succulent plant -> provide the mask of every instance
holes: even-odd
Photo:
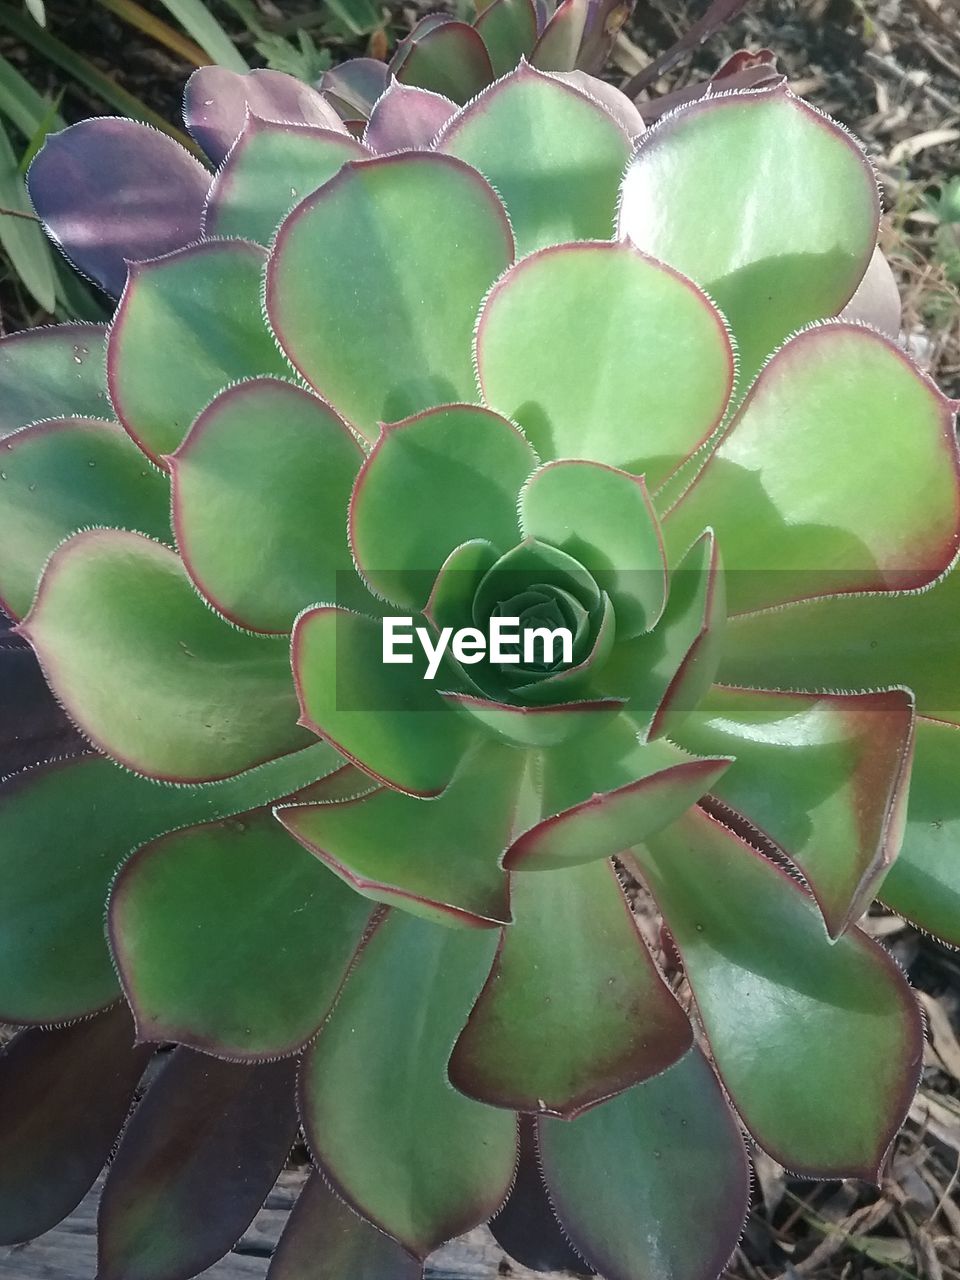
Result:
[[[518,1259],[540,1267],[579,1258],[612,1280],[700,1280],[723,1268],[748,1209],[748,1139],[801,1175],[876,1179],[918,1083],[924,1029],[899,966],[857,923],[874,897],[949,942],[960,943],[958,836],[960,470],[951,404],[867,318],[893,320],[875,307],[878,187],[857,143],[781,85],[694,101],[646,131],[578,86],[523,64],[460,109],[396,83],[375,103],[362,141],[349,136],[323,96],[276,76],[209,72],[188,91],[187,124],[220,168],[215,177],[166,138],[128,122],[90,121],[49,140],[29,175],[33,200],[52,237],[83,272],[122,295],[111,327],[61,326],[0,341],[0,589],[25,673],[30,642],[56,701],[30,693],[23,748],[49,759],[10,778],[0,798],[0,1019],[25,1027],[0,1058],[0,1239],[17,1242],[46,1230],[77,1204],[109,1156],[145,1070],[150,1084],[123,1130],[99,1206],[100,1280],[178,1280],[214,1263],[249,1226],[303,1126],[316,1167],[282,1237],[269,1277],[415,1277],[438,1244],[486,1220]],[[516,618],[517,655],[483,646]],[[536,629],[568,633],[571,650],[550,655]]]

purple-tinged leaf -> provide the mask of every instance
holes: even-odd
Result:
[[[581,70],[575,69],[571,71],[557,71],[549,73],[602,105],[627,133],[632,139],[643,133],[646,126],[644,119],[639,109],[629,98],[613,85]]]
[[[452,100],[434,92],[392,80],[374,107],[363,136],[364,145],[376,153],[383,154],[412,149],[428,149],[435,136],[458,108]]]
[[[488,1225],[492,1234],[507,1254],[522,1266],[537,1271],[561,1272],[576,1275],[593,1275],[593,1271],[569,1243],[550,1204],[541,1174],[536,1135],[536,1121],[532,1116],[521,1115],[519,1119],[520,1129],[520,1154],[513,1187],[506,1203]]]
[[[711,0],[704,14],[688,28],[678,40],[632,78],[624,88],[624,93],[633,98],[648,86],[653,84],[688,52],[697,48],[734,17],[745,7],[747,0]]]
[[[47,138],[26,176],[31,200],[49,235],[78,269],[112,295],[119,296],[127,279],[127,263],[161,256],[195,241],[200,235],[203,207],[212,177],[199,161],[170,137],[140,122],[110,117],[100,117],[81,122]]]
[[[696,83],[638,104],[637,108],[646,124],[650,125],[669,112],[697,100],[725,92],[774,87],[786,84],[786,79],[779,70],[775,54],[769,48],[756,51],[740,50],[729,57],[708,80]]]
[[[570,1122],[542,1118],[538,1120],[539,1151],[547,1190],[562,1227],[574,1246],[608,1280],[713,1280],[724,1268],[742,1231],[750,1196],[749,1164],[737,1123],[703,1053],[696,1047],[660,1076],[642,1083]]]
[[[105,417],[111,414],[106,387],[105,359],[106,327],[101,325],[72,323],[23,331],[0,338],[0,438],[32,423],[68,414],[85,417]]]
[[[333,100],[346,118],[354,117],[369,118],[376,102],[386,89],[389,81],[389,72],[386,64],[373,58],[363,57],[350,60],[325,72],[318,83],[323,94]]]
[[[490,928],[510,921],[509,882],[500,865],[500,854],[509,840],[524,762],[520,753],[489,743],[467,757],[445,793],[428,803],[384,789],[373,795],[334,802],[282,805],[274,813],[289,833],[361,895],[446,925]]]
[[[865,323],[891,338],[898,339],[901,330],[902,304],[896,279],[887,259],[878,246],[874,253],[865,274],[852,298],[839,314],[842,320]]]
[[[591,73],[599,72],[605,64],[620,31],[633,9],[633,0],[563,0],[545,26],[533,51],[531,61],[539,70],[564,72],[578,69]]]
[[[35,656],[25,641],[8,633],[4,622],[0,622],[0,778],[6,778],[29,766],[78,751],[84,743],[50,692]]]
[[[447,21],[424,31],[418,26],[399,47],[391,63],[391,69],[399,81],[448,97],[461,105],[472,98],[495,78],[489,54],[483,39],[471,25],[457,21]]]
[[[495,701],[485,697],[459,692],[442,692],[441,697],[462,714],[480,724],[503,741],[514,746],[539,748],[556,746],[572,737],[579,737],[601,727],[605,720],[623,710],[624,700],[611,698],[536,706],[519,706]]]
[[[512,923],[504,930],[491,972],[457,1041],[449,1065],[450,1081],[463,1093],[493,1107],[571,1117],[641,1080],[662,1072],[691,1048],[692,1032],[689,1021],[662,978],[647,950],[611,862],[596,862],[540,877],[515,876],[511,890]]]
[[[676,943],[719,1076],[749,1132],[784,1167],[808,1177],[876,1180],[892,1139],[904,1121],[919,1079],[923,1053],[923,1027],[919,1009],[902,971],[886,950],[854,927],[831,943],[816,904],[805,888],[717,818],[694,808],[685,817],[636,848],[627,859],[653,894]],[[783,1062],[790,1062],[790,1089],[784,1090]]]
[[[362,1219],[333,1192],[319,1173],[314,1172],[307,1181],[285,1226],[269,1267],[266,1280],[421,1280],[423,1267],[402,1247],[379,1230]]]
[[[283,1166],[295,1138],[298,1124],[294,1096],[297,1062],[289,1060],[255,1066],[225,1062],[180,1047],[172,1055],[128,1124],[106,1182],[99,1210],[99,1280],[188,1280],[220,1259],[235,1244],[258,1212]]]
[[[389,911],[367,939],[333,1012],[305,1056],[300,1081],[301,1112],[312,1154],[343,1197],[369,1220],[400,1242],[414,1256],[421,1259],[447,1240],[487,1220],[505,1201],[516,1164],[517,1129],[514,1115],[481,1105],[450,1088],[445,1069],[449,1051],[490,964],[496,939],[489,931],[446,929],[399,911]]]
[[[914,706],[912,693],[903,689],[861,694],[797,694],[715,686],[675,733],[680,745],[699,754],[728,753],[736,762],[708,788],[717,799],[743,813],[762,835],[777,843],[803,875],[822,910],[831,937],[836,937],[865,912],[884,874],[897,857],[901,841],[913,752]]]
[[[152,1052],[152,1047],[134,1047],[134,1026],[126,1006],[119,1003],[94,1018],[50,1031],[35,1027],[21,1032],[0,1052],[0,1244],[24,1242],[50,1229],[75,1208],[96,1178],[106,1160],[127,1114],[136,1086]]]
[[[265,121],[309,125],[346,132],[339,115],[322,94],[294,76],[271,70],[259,69],[246,73],[240,73],[216,65],[199,68],[191,77],[184,92],[184,121],[191,134],[215,164],[222,163],[244,126],[248,113]]]

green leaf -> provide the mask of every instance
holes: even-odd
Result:
[[[345,514],[363,452],[343,421],[317,397],[290,383],[264,378],[243,382],[224,391],[202,412],[181,447],[168,458],[173,486],[173,511],[179,551],[199,591],[224,615],[239,625],[263,632],[289,632],[299,610],[317,600],[374,605],[355,573],[345,530]]]
[[[541,877],[516,877],[512,885],[513,923],[505,930],[490,974],[450,1059],[450,1081],[462,1092],[492,1106],[572,1117],[599,1101],[664,1070],[688,1050],[693,1040],[690,1024],[650,957],[611,863],[597,863]]]
[[[529,256],[510,270],[491,292],[482,311],[476,337],[477,366],[484,402],[519,423],[542,458],[585,458],[646,476],[648,487],[657,485],[712,433],[722,417],[733,383],[733,352],[721,317],[697,288],[667,268],[640,255],[627,244],[568,244]]]
[[[0,506],[0,539],[6,551],[0,567],[0,590],[3,606],[11,616],[21,617],[30,607],[41,575],[50,556],[64,539],[78,530],[95,525],[107,525],[136,530],[160,540],[170,541],[169,490],[165,479],[150,464],[119,424],[86,418],[60,418],[26,427],[7,439],[0,462],[4,501]]]
[[[704,532],[670,576],[670,590],[663,616],[655,631],[616,646],[602,675],[604,690],[610,695],[630,696],[630,713],[645,725],[649,739],[673,732],[698,704],[716,676],[726,625],[725,584],[717,543],[711,529]]]
[[[179,22],[214,62],[238,72],[246,72],[249,66],[204,0],[161,0],[162,4]]]
[[[580,461],[561,461],[546,464],[530,477],[521,494],[519,513],[522,532],[560,548],[580,561],[609,595],[616,611],[618,638],[626,638],[652,628],[660,618],[666,602],[667,578],[661,532],[642,478],[604,465]]]
[[[708,522],[714,527],[723,552],[730,612],[744,612],[807,597],[854,591],[915,588],[929,584],[949,567],[960,547],[960,466],[951,403],[914,367],[894,343],[862,327],[838,323],[810,328],[787,343],[764,370],[720,444],[663,524],[669,547],[678,554]],[[864,484],[864,458],[870,458],[870,483]]]
[[[327,744],[317,744],[221,783],[171,788],[131,775],[102,757],[86,756],[22,773],[5,783],[0,795],[0,874],[7,916],[0,938],[0,1018],[10,1023],[54,1023],[90,1014],[115,999],[120,992],[104,934],[104,910],[115,871],[131,851],[161,833],[250,810],[296,792],[337,767],[339,759]]]
[[[645,1082],[568,1123],[544,1118],[538,1121],[540,1159],[551,1200],[572,1243],[593,1267],[611,1280],[711,1280],[723,1270],[740,1237],[750,1198],[749,1166],[738,1125],[702,1052],[695,1048],[660,1076]]]
[[[402,1247],[356,1215],[328,1186],[321,1175],[315,1172],[310,1175],[285,1225],[268,1270],[268,1280],[369,1280],[421,1280],[422,1268]]]
[[[245,241],[206,241],[152,261],[132,263],[110,333],[107,362],[110,395],[117,415],[147,454],[156,460],[178,448],[197,414],[234,380],[259,374],[291,375],[261,317],[260,292],[265,253],[261,247]]]
[[[43,120],[49,115],[50,103],[46,97],[40,95],[26,79],[6,58],[0,57],[0,110],[24,137],[31,138]],[[51,120],[51,128],[64,128],[64,121],[56,114]]]
[[[359,473],[350,508],[350,539],[358,567],[374,592],[411,611],[422,609],[436,577],[450,553],[467,540],[485,539],[504,547],[517,542],[517,493],[536,465],[536,455],[514,425],[491,411],[467,405],[449,405],[430,410],[385,428]]]
[[[367,798],[280,807],[275,816],[297,840],[360,894],[442,924],[488,927],[510,921],[508,880],[499,866],[502,852],[509,841],[524,757],[504,747],[485,744],[467,758],[449,788],[435,800],[425,801],[382,790]]]
[[[134,1028],[126,1007],[119,1003],[97,1017],[56,1029],[29,1028],[9,1042],[0,1054],[0,1244],[24,1242],[54,1227],[75,1208],[93,1183],[109,1155],[133,1099],[134,1091],[153,1049],[134,1046]]]
[[[738,342],[743,387],[748,384],[770,353],[794,330],[811,321],[836,315],[852,296],[864,274],[876,243],[880,208],[876,176],[859,146],[842,128],[782,87],[712,97],[670,114],[642,136],[625,179],[619,214],[619,232],[643,250],[686,273],[706,289],[731,323]],[[750,158],[745,165],[730,165],[732,154]]]
[[[123,865],[111,892],[108,921],[112,950],[137,1026],[138,1040],[186,1044],[206,1052],[252,1061],[294,1053],[315,1033],[335,1001],[370,914],[370,907],[326,872],[322,866],[286,834],[269,812],[178,831],[142,847]]]
[[[240,237],[269,246],[280,223],[295,205],[335,175],[345,162],[360,159],[369,153],[354,139],[346,134],[299,124],[270,122],[249,114],[240,135],[212,183],[204,218],[204,231],[207,236]]]
[[[0,338],[0,437],[4,437],[24,426],[66,414],[84,417],[105,417],[110,411],[104,370],[106,329],[100,325],[74,323],[23,331]]]
[[[103,1189],[98,1220],[98,1277],[102,1280],[187,1280],[219,1260],[239,1239],[262,1206],[286,1160],[297,1133],[297,1116],[294,1101],[296,1062],[285,1060],[255,1066],[225,1062],[179,1047],[169,1059],[128,1124]]]
[[[876,1180],[887,1149],[905,1117],[919,1078],[924,1031],[918,1007],[898,966],[883,948],[855,929],[831,944],[814,902],[799,884],[710,816],[695,810],[633,852],[638,871],[655,897],[678,949],[720,1077],[749,1132],[781,1165],[803,1176]],[[784,1062],[790,1063],[790,1089],[784,1090]]]
[[[903,818],[909,787],[914,730],[913,697],[905,690],[855,695],[801,695],[716,686],[684,722],[677,735],[681,745],[700,754],[725,753],[736,758],[731,768],[708,788],[722,801],[743,813],[754,826],[779,845],[802,874],[821,907],[830,935],[835,938],[866,911],[887,868],[896,858],[903,835]]]
[[[960,726],[921,718],[917,719],[915,754],[911,779],[904,841],[899,855],[877,891],[885,905],[912,922],[954,946],[960,946],[960,861],[957,857],[957,840],[960,833],[960,792],[956,784],[960,769]]]
[[[33,218],[31,205],[21,172],[18,158],[12,147],[6,130],[0,120],[0,206],[14,212],[0,212],[0,241],[16,274],[43,311],[53,312],[56,301],[56,278],[51,251],[40,223]],[[15,216],[19,211],[24,217]]]
[[[513,71],[523,57],[529,56],[537,39],[537,13],[532,0],[493,0],[479,14],[474,24],[474,28],[482,38],[489,54],[494,76],[499,77]]]
[[[266,310],[283,351],[313,387],[362,434],[374,440],[379,422],[398,420],[439,403],[475,400],[476,388],[470,340],[480,302],[493,281],[513,259],[513,239],[504,209],[493,191],[474,170],[451,158],[427,153],[405,153],[344,166],[336,177],[299,205],[283,224],[271,252],[266,281]],[[337,298],[336,308],[317,308],[317,298]]]
[[[302,713],[300,722],[334,745],[339,752],[371,776],[398,791],[422,798],[439,794],[451,780],[470,737],[469,727],[440,700],[432,683],[424,679],[423,664],[415,654],[413,665],[388,665],[383,662],[382,626],[377,620],[329,606],[319,606],[300,615],[294,630],[292,657],[294,673]]]
[[[478,1104],[449,1088],[445,1068],[450,1049],[489,966],[496,941],[489,932],[444,929],[402,912],[390,912],[367,942],[331,1016],[304,1059],[300,1090],[301,1111],[312,1153],[348,1203],[420,1259],[444,1242],[487,1220],[503,1203],[513,1178],[517,1151],[517,1124],[512,1114]]]
[[[165,781],[196,782],[226,777],[309,744],[310,737],[296,725],[296,700],[285,641],[237,632],[215,616],[198,598],[176,553],[138,534],[97,528],[70,538],[51,558],[34,603],[21,628],[37,652],[50,685],[74,721],[100,749],[129,768]]]
[[[718,678],[726,683],[789,689],[859,689],[907,685],[915,694],[919,714],[960,724],[960,663],[956,662],[960,639],[960,572],[956,567],[931,589],[902,595],[844,596],[803,602],[786,608],[730,619]]]
[[[483,92],[445,125],[436,144],[441,152],[458,157],[482,172],[503,199],[516,235],[518,253],[577,239],[608,239],[612,234],[619,184],[631,150],[630,138],[615,120],[597,104],[565,84],[523,63]]]
[[[578,741],[544,753],[542,768],[544,818],[515,839],[504,856],[504,867],[511,871],[554,871],[611,857],[673,822],[715,785],[731,764],[731,757],[694,758],[664,740],[643,745],[636,739],[634,726],[624,716],[585,746]]]
[[[446,21],[425,29],[422,22],[398,49],[391,63],[391,70],[401,82],[446,96],[459,104],[468,101],[481,91],[494,77],[489,53],[482,38],[473,27],[463,22]]]
[[[623,709],[623,701],[614,698],[550,704],[542,706],[517,706],[466,693],[446,692],[440,695],[459,712],[482,725],[502,741],[518,747],[552,747],[602,728],[607,721]]]

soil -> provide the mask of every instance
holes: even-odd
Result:
[[[947,226],[928,204],[960,169],[960,0],[754,0],[740,18],[655,87],[662,92],[709,73],[735,47],[772,47],[797,90],[846,124],[863,140],[880,174],[886,201],[883,242],[901,283],[905,306],[905,332],[913,353],[953,397],[960,397],[960,222]],[[960,1280],[960,956],[882,912],[868,920],[869,929],[890,946],[923,996],[930,1032],[923,1084],[907,1125],[893,1148],[880,1190],[852,1182],[815,1184],[791,1177],[758,1152],[755,1205],[729,1274],[741,1280],[922,1277],[926,1280]],[[191,68],[125,25],[93,0],[46,0],[50,29],[170,120],[178,120],[181,84]],[[418,14],[415,3],[384,9],[385,25],[368,39],[344,39],[330,29],[326,11],[319,4],[255,0],[267,21],[306,25],[335,60],[372,49],[381,56]],[[631,74],[668,46],[703,8],[703,0],[682,4],[642,0],[617,49],[613,79]],[[21,68],[39,89],[59,94],[65,77],[8,36],[0,36],[0,52]],[[0,262],[0,312],[6,332],[49,319],[27,303]],[[69,120],[106,110],[103,103],[71,81],[65,88],[60,111]],[[240,31],[228,5],[217,10],[252,61],[258,60],[249,35]],[[783,1063],[785,1090],[790,1088],[790,1062]],[[146,9],[165,15],[162,5],[145,0]]]

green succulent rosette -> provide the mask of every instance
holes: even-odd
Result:
[[[920,926],[960,943],[958,860],[960,474],[952,405],[889,338],[843,309],[866,307],[880,211],[874,174],[854,141],[782,87],[714,97],[672,113],[638,139],[588,91],[523,65],[447,116],[424,143],[379,153],[326,120],[327,99],[280,87],[235,77],[219,129],[245,117],[217,175],[109,120],[52,138],[30,174],[35,203],[62,248],[107,288],[125,278],[110,328],[66,326],[2,340],[1,597],[79,736],[66,757],[16,774],[1,795],[0,1019],[28,1026],[0,1059],[0,1238],[24,1240],[67,1214],[100,1172],[155,1045],[176,1045],[124,1129],[99,1210],[101,1280],[173,1280],[207,1268],[247,1229],[303,1125],[316,1167],[271,1263],[270,1280],[365,1274],[415,1278],[438,1245],[486,1220],[520,1260],[543,1265],[574,1250],[609,1280],[698,1280],[719,1272],[740,1236],[750,1187],[743,1133],[788,1168],[808,1176],[875,1178],[913,1097],[922,1058],[922,1020],[903,973],[857,923],[875,896]],[[94,178],[70,193],[54,180],[103,154],[156,175],[129,226]],[[445,649],[429,679],[423,646],[385,663],[384,634],[398,617]],[[642,935],[620,878],[628,868],[663,920],[661,949]],[[516,617],[519,652],[495,657],[475,638]],[[571,648],[548,653],[542,633],[561,630]],[[544,1239],[516,1229],[539,1212]],[[204,234],[190,238],[189,190]]]

